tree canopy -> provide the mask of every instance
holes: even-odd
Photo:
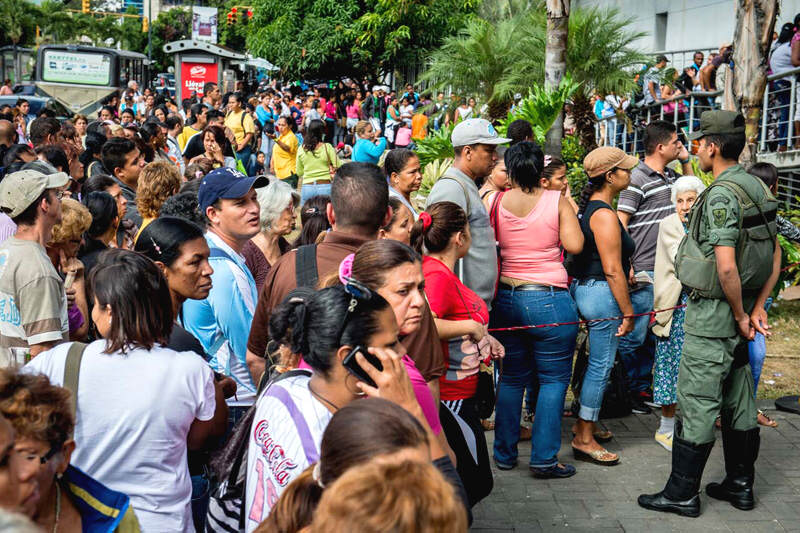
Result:
[[[472,16],[480,0],[254,0],[254,15],[247,41],[249,51],[259,57],[263,57],[282,69],[282,74],[288,78],[312,78],[370,77],[418,64],[423,55],[440,44],[443,38],[461,28]]]

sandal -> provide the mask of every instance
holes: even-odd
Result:
[[[599,444],[610,442],[614,437],[613,432],[606,430],[598,430],[593,433],[594,438]],[[571,432],[574,439],[576,436],[576,432],[575,431]]]
[[[495,429],[495,422],[489,419],[483,419],[480,421],[482,427],[484,431],[491,431]]]
[[[761,410],[757,410],[758,415],[757,420],[759,425],[774,428],[778,427],[778,423],[775,421],[764,412]]]
[[[572,446],[575,459],[590,462],[604,466],[612,466],[618,464],[620,460],[619,456],[604,449],[588,452],[580,450]],[[608,459],[609,456],[617,456],[612,459]]]

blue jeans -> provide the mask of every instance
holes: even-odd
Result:
[[[537,373],[539,389],[532,432],[532,448],[529,466],[544,468],[557,464],[561,440],[561,422],[566,392],[571,375],[572,361],[578,328],[577,324],[507,332],[497,332],[496,337],[503,345],[506,351],[496,399],[494,457],[499,464],[514,465],[517,459],[523,392],[530,383],[532,374]],[[492,313],[492,327],[503,327],[577,321],[577,307],[567,290],[531,291],[500,289],[494,301]]]
[[[749,341],[748,345],[749,357],[749,361],[754,383],[754,398],[756,398],[758,386],[766,354],[766,344],[764,335],[757,332],[753,340]],[[765,303],[765,310],[768,311],[772,303],[772,299],[770,296]]]
[[[593,323],[589,323],[587,327],[589,335],[589,351],[588,364],[581,388],[579,418],[588,421],[598,421],[603,398],[614,362],[620,338],[615,335],[622,320],[610,320]],[[573,284],[573,294],[578,308],[583,318],[589,320],[618,316],[622,314],[610,289],[607,281],[588,279]]]
[[[197,532],[201,532],[205,531],[206,518],[207,514],[210,496],[211,488],[210,482],[207,474],[191,476],[192,488],[191,505],[194,525]]]
[[[650,315],[644,315],[635,319],[634,330],[628,335],[619,339],[619,352],[628,376],[629,391],[636,392],[645,391],[652,386],[652,372],[654,361],[654,342],[646,342],[649,332]],[[644,313],[653,310],[654,300],[653,285],[645,285],[630,293],[634,314]],[[648,271],[649,276],[653,277],[653,271]]]
[[[252,175],[252,166],[251,161],[252,149],[248,146],[241,150],[237,152],[238,159],[242,162],[244,166],[247,171],[248,176]]]
[[[301,205],[305,203],[309,199],[316,196],[322,195],[326,195],[330,196],[331,192],[331,184],[329,183],[327,184],[322,184],[318,185],[314,184],[303,184],[301,188]]]

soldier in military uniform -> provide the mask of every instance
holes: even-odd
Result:
[[[729,111],[707,111],[701,115],[700,129],[690,137],[699,140],[697,154],[701,170],[713,172],[715,181],[698,199],[690,215],[688,231],[678,250],[675,263],[678,277],[690,293],[685,316],[685,337],[678,379],[678,405],[683,419],[674,436],[671,474],[664,490],[656,494],[638,496],[639,505],[648,509],[690,516],[700,515],[699,487],[704,468],[714,443],[714,421],[721,414],[726,477],[722,482],[707,484],[706,493],[713,498],[728,501],[736,508],[747,510],[754,508],[753,486],[754,468],[760,443],[747,343],[757,331],[769,335],[764,303],[776,282],[780,266],[780,248],[777,243],[775,221],[778,203],[761,181],[747,173],[737,162],[745,143],[743,115]]]

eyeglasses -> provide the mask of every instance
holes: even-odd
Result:
[[[21,458],[28,462],[38,462],[39,465],[43,465],[45,464],[60,451],[60,447],[54,446],[49,449],[49,450],[45,455],[41,456],[31,453],[16,452],[18,456],[21,456]]]
[[[336,338],[341,341],[341,338],[347,325],[349,318],[356,308],[359,301],[367,301],[372,299],[373,295],[372,291],[359,281],[349,277],[344,277],[343,280],[345,282],[344,287],[345,292],[351,296],[347,311],[344,316]]]
[[[65,192],[63,189],[59,189],[55,191],[55,197],[59,200],[60,200],[65,196]]]

